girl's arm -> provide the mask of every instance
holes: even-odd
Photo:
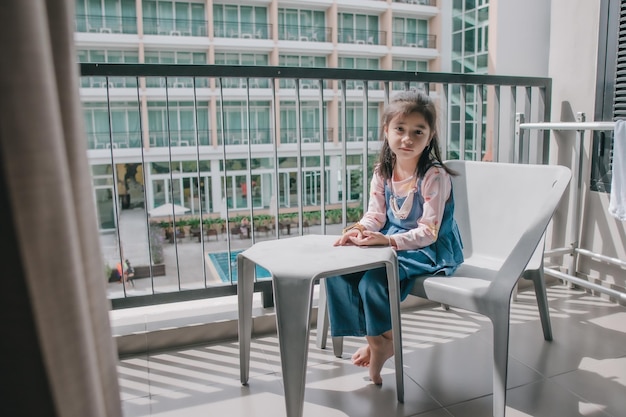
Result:
[[[406,232],[393,235],[393,239],[396,249],[401,250],[416,249],[428,246],[437,240],[439,230],[442,220],[446,202],[450,196],[451,192],[451,181],[449,175],[445,170],[438,167],[432,167],[427,172],[422,182],[421,192],[424,199],[423,212],[422,217],[418,220],[416,228],[410,230]]]
[[[373,244],[361,242],[365,237],[364,233],[369,233],[368,231],[378,232],[384,225],[386,221],[386,208],[385,199],[384,182],[380,176],[375,172],[372,178],[370,188],[370,199],[368,205],[368,209],[360,221],[355,224],[351,225],[344,229],[341,237],[335,242],[335,246],[341,246],[350,244],[363,245]],[[368,243],[371,239],[367,239]]]
[[[369,202],[367,211],[359,222],[365,230],[374,231],[378,231],[382,229],[386,222],[386,206],[384,185],[384,181],[378,173],[374,173],[371,181]]]

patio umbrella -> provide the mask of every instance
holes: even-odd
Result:
[[[149,215],[153,217],[160,217],[176,215],[181,215],[186,213],[190,211],[190,209],[183,206],[167,203],[148,211]]]

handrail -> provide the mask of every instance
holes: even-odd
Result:
[[[566,281],[571,284],[576,285],[614,297],[622,302],[626,302],[626,293],[612,288],[608,288],[598,284],[588,281],[576,276],[577,270],[577,255],[598,259],[604,262],[621,267],[626,266],[625,262],[619,259],[607,256],[578,247],[579,243],[581,221],[580,216],[580,210],[583,206],[582,195],[582,186],[581,167],[583,159],[582,145],[586,131],[606,131],[615,129],[615,122],[609,121],[584,122],[584,113],[578,113],[577,118],[581,121],[571,122],[551,122],[519,123],[517,128],[529,130],[577,131],[578,140],[576,144],[576,151],[579,157],[578,161],[573,170],[573,177],[578,181],[576,189],[572,188],[573,191],[570,196],[570,202],[573,202],[573,219],[571,223],[572,233],[576,240],[571,244],[571,248],[557,248],[545,252],[543,256],[550,257],[568,253],[573,257],[566,274],[562,272],[546,267],[544,273]]]
[[[615,122],[597,121],[595,122],[548,122],[526,123],[521,123],[519,128],[526,129],[553,130],[574,130],[578,131],[585,130],[614,130],[615,126]]]

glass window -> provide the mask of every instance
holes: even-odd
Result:
[[[152,63],[169,64],[204,64],[207,62],[206,57],[206,53],[200,52],[174,51],[164,51],[146,50],[144,56],[145,63],[154,64]],[[168,88],[184,87],[189,88],[194,87],[194,83],[192,77],[168,77]],[[160,88],[165,88],[165,77],[146,77],[146,83],[147,87]],[[197,78],[195,86],[200,88],[208,86],[208,80],[204,78]]]
[[[169,103],[169,114],[167,114],[166,102],[148,102],[148,125],[150,145],[156,147],[169,146],[195,146],[197,137],[202,145],[208,145],[209,119],[209,107],[208,102],[204,101],[197,102],[196,107],[197,111],[194,119],[194,106],[192,102],[178,102],[174,101]]]
[[[626,48],[626,29],[623,2],[619,0],[610,0],[601,3],[601,19],[608,22],[606,30],[602,30],[598,41],[599,49],[606,55],[601,55],[598,61],[594,120],[603,121],[609,121],[622,119],[626,118],[626,110],[622,104],[626,89],[626,76],[623,71],[615,71],[624,67],[624,59]],[[613,161],[614,131],[595,131],[593,135],[593,145],[590,188],[594,191],[603,192],[610,192],[613,172]],[[622,12],[620,18],[610,18],[618,15],[620,8]]]
[[[473,29],[465,31],[465,43],[464,41],[465,52],[467,53],[476,51],[475,44],[475,31],[476,30]]]
[[[428,39],[428,23],[426,20],[400,17],[394,17],[393,32],[393,44],[397,46],[413,46],[428,47],[427,41]]]
[[[267,66],[269,63],[269,56],[266,54],[240,53],[215,53],[215,64],[222,65],[246,65]],[[237,88],[246,87],[245,80],[238,78],[224,78],[224,88]],[[249,80],[250,88],[269,88],[269,80],[265,78],[254,78]]]
[[[339,13],[338,19],[339,33],[338,31],[339,42],[346,43],[364,43],[379,44],[378,20],[378,16],[346,13]]]
[[[238,5],[213,4],[214,16],[215,37],[228,37],[232,38],[245,37],[259,38],[266,39],[269,34],[267,20],[267,8],[263,7]]]
[[[269,143],[270,137],[270,103],[253,101],[249,103],[250,111],[250,125],[248,125],[248,115],[245,102],[233,101],[225,102],[222,109],[224,122],[224,136],[227,144],[235,145],[248,143],[248,130],[250,134],[253,143]],[[218,131],[222,131],[222,115],[218,114],[217,120],[218,126]]]

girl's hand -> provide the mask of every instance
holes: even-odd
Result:
[[[362,233],[360,230],[356,229],[351,229],[342,235],[334,244],[334,246],[344,246],[348,245],[353,244],[352,241],[353,238],[362,238]]]
[[[366,230],[359,236],[350,237],[350,242],[355,245],[360,246],[389,246],[391,242],[389,238],[385,235],[379,232],[369,231]]]

